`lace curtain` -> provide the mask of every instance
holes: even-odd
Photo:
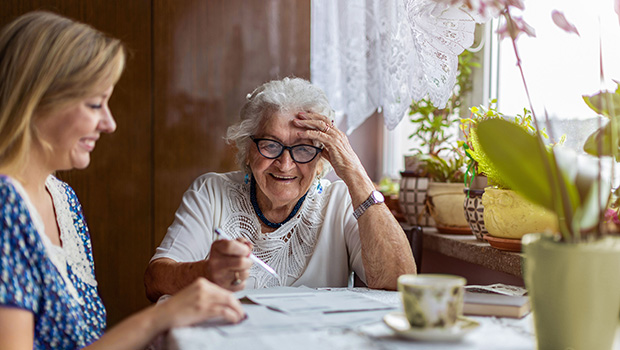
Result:
[[[346,114],[346,129],[349,134],[376,111],[382,111],[387,128],[391,130],[399,123],[412,101],[429,97],[435,106],[444,107],[452,92],[456,79],[458,56],[463,50],[471,46],[474,38],[475,22],[483,22],[461,8],[451,7],[433,0],[312,0],[311,39],[311,80],[325,91],[336,113],[339,125]]]

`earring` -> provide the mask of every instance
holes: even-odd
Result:
[[[249,174],[246,173],[244,177],[244,184],[248,184],[250,179]]]
[[[317,186],[316,188],[318,193],[321,194],[322,194],[323,190],[323,188],[321,184],[321,183],[320,179],[321,180],[319,175],[318,174],[316,178],[317,180]]]

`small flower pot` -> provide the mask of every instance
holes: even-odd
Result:
[[[526,233],[545,232],[558,232],[557,218],[553,213],[546,209],[530,202],[517,193],[511,190],[499,189],[491,187],[487,187],[482,197],[482,203],[484,206],[484,220],[486,229],[491,236],[500,238],[520,240]]]
[[[434,222],[426,209],[425,203],[426,199],[428,185],[430,181],[428,177],[421,177],[412,172],[405,171],[401,173],[399,200],[405,219],[409,225],[418,226],[434,226]]]
[[[485,237],[489,234],[486,229],[484,219],[484,207],[482,203],[482,196],[485,190],[464,188],[465,198],[463,205],[466,219],[473,234],[480,241],[485,241]]]

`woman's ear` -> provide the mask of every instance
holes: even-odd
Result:
[[[317,172],[316,177],[320,177],[320,176],[323,172],[323,168],[324,166],[323,161],[319,161],[317,167]]]

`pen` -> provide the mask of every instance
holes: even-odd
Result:
[[[252,253],[251,253],[249,257],[250,259],[268,272],[275,277],[279,279],[279,276],[273,268],[268,265],[267,264]],[[233,239],[229,236],[219,228],[215,228],[215,233],[223,239],[231,240]]]

